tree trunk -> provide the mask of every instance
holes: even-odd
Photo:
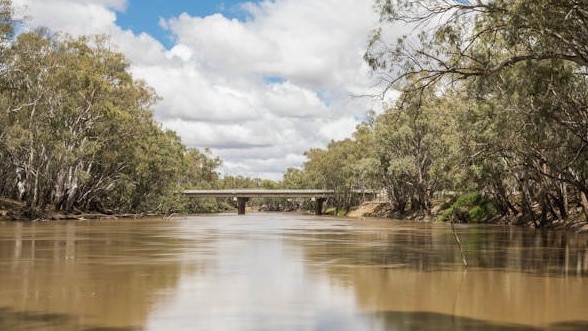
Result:
[[[537,224],[536,216],[532,208],[531,196],[528,184],[528,180],[522,179],[520,182],[521,200],[521,204],[523,216],[523,220],[525,221],[529,219],[534,223]]]
[[[588,203],[587,192],[581,191],[580,194],[580,202],[584,212],[586,222],[588,222]]]

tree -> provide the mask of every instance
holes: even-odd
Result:
[[[524,1],[520,0],[464,1],[445,0],[439,1],[375,0],[382,24],[377,28],[372,36],[365,58],[374,70],[383,70],[388,72],[389,87],[405,89],[442,80],[449,81],[471,77],[492,75],[519,63],[543,61],[556,59],[571,62],[584,69],[588,64],[588,11],[583,0],[552,0]],[[414,29],[416,35],[404,35],[391,48],[386,36],[386,27],[390,24],[407,24]]]
[[[141,81],[134,80],[128,72],[129,63],[123,55],[111,51],[106,37],[78,37],[61,36],[42,29],[34,32],[22,33],[6,51],[6,60],[15,68],[0,78],[5,89],[0,95],[0,103],[4,106],[0,145],[0,156],[9,162],[1,169],[11,183],[19,182],[25,194],[16,194],[17,185],[4,185],[1,194],[23,198],[32,216],[52,204],[56,210],[92,209],[127,212],[163,211],[171,206],[170,198],[178,188],[185,148],[175,133],[162,130],[154,120],[150,108],[157,99],[155,93]]]
[[[413,210],[421,210],[427,217],[431,214],[433,194],[446,187],[447,178],[450,172],[450,160],[455,157],[451,154],[451,145],[452,125],[448,113],[448,105],[431,93],[405,93],[397,103],[396,107],[389,109],[377,118],[374,133],[380,162],[379,166],[386,191],[400,214],[404,214],[409,204]]]
[[[379,0],[375,2],[380,13],[382,25],[376,29],[365,57],[374,70],[385,74],[388,88],[422,92],[431,86],[437,86],[437,93],[463,95],[467,111],[459,115],[469,132],[463,135],[462,144],[462,160],[470,160],[469,173],[475,177],[479,188],[492,192],[498,200],[503,213],[522,213],[523,219],[530,218],[538,227],[547,224],[550,218],[565,219],[568,213],[568,203],[576,202],[583,206],[586,219],[588,212],[586,161],[588,116],[586,69],[588,64],[588,9],[583,1],[571,0],[559,1],[553,0],[527,1],[513,0],[471,1],[439,1]],[[386,26],[402,22],[417,28],[417,36],[404,36],[392,47],[387,39]],[[518,199],[512,200],[507,192],[514,192]],[[515,206],[515,200],[519,201],[520,206]]]
[[[184,154],[184,172],[181,182],[184,188],[191,189],[213,189],[218,183],[220,176],[216,169],[221,166],[222,162],[220,158],[212,156],[212,153],[208,148],[201,152],[198,149],[188,148]]]
[[[506,200],[506,192],[519,192],[520,207],[525,216],[541,226],[548,223],[548,218],[565,219],[568,214],[568,204],[576,196],[581,204],[586,182],[586,143],[585,139],[586,125],[586,107],[582,105],[588,91],[585,78],[576,76],[569,65],[559,60],[554,60],[547,63],[528,64],[505,69],[499,77],[483,78],[486,88],[481,90],[479,82],[473,82],[473,93],[477,96],[467,113],[463,115],[464,121],[470,128],[469,137],[461,140],[476,142],[469,151],[478,166],[482,165],[487,178],[478,183],[484,183],[494,192],[503,212],[517,214],[519,209]],[[532,207],[536,202],[540,205],[539,216]]]
[[[304,173],[311,187],[316,188],[326,188],[335,190],[335,200],[336,214],[342,207],[347,213],[352,204],[354,190],[363,188],[368,179],[369,173],[367,169],[369,162],[362,162],[367,159],[367,149],[369,146],[362,144],[356,140],[349,138],[341,141],[331,141],[325,150],[321,149],[312,149],[304,153],[308,160],[304,165]]]
[[[306,174],[303,170],[296,168],[288,168],[284,174],[283,172],[281,183],[281,187],[289,189],[303,189],[309,187],[309,180]]]

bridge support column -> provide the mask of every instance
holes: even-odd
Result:
[[[238,215],[245,215],[246,203],[249,199],[248,197],[237,197],[237,203],[238,211]]]
[[[317,198],[315,199],[316,203],[315,210],[315,215],[322,215],[323,204],[326,199],[327,198]]]

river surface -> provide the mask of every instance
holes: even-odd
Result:
[[[245,215],[194,216],[169,220],[157,219],[54,222],[0,222],[0,330],[83,330],[120,331],[143,330],[534,330],[588,330],[588,235],[495,226],[460,226],[456,227],[469,267],[465,268],[451,228],[445,224],[409,223],[386,220],[359,220],[289,214],[253,213]]]

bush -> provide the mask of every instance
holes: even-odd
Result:
[[[463,223],[480,223],[486,221],[494,216],[497,211],[494,202],[483,196],[478,192],[474,192],[459,196],[451,203],[449,207],[441,211],[437,219],[443,221],[448,221],[452,220]]]

